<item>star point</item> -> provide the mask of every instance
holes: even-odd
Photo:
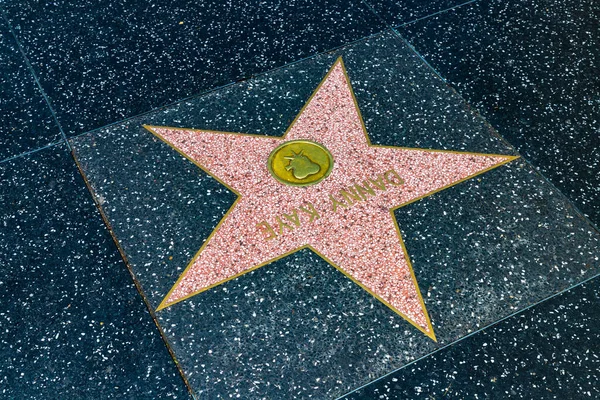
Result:
[[[394,210],[513,160],[514,156],[371,145],[341,57],[335,63],[282,137],[277,137],[154,126],[143,126],[178,151],[239,196],[194,257],[156,310],[161,310],[241,275],[305,248],[310,249],[432,339],[436,338],[394,215]],[[274,151],[289,142],[291,151],[280,158],[288,163],[278,170],[269,167]],[[320,171],[318,167],[318,151],[330,152],[329,175],[311,178]],[[314,153],[297,151],[290,145],[296,143],[312,143],[323,148]],[[299,187],[296,182],[306,180],[306,186]],[[277,177],[274,173],[293,175]]]

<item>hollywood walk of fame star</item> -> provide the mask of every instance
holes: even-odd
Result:
[[[282,138],[277,137],[154,126],[145,127],[237,194],[238,198],[205,242],[159,306],[160,310],[303,248],[310,248],[433,340],[435,335],[393,213],[395,209],[513,160],[514,156],[417,149],[371,145],[341,58],[336,61]]]

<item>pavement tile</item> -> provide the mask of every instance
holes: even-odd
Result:
[[[400,0],[367,0],[367,2],[372,8],[385,22],[391,26],[397,26],[417,20],[467,3],[470,0],[435,0],[426,2],[418,0],[398,1]]]
[[[57,145],[24,157],[20,157],[0,164],[0,297],[3,305],[0,315],[0,397],[8,399],[189,399],[190,395],[172,359],[103,222],[65,145]]]
[[[600,40],[600,3],[593,0],[527,0],[509,1],[492,0],[478,2],[401,27],[399,31],[449,83],[455,87],[492,125],[598,226],[600,222],[600,117],[600,75],[598,71]]]
[[[565,197],[522,160],[517,160],[394,211],[437,337],[436,343],[309,249],[302,250],[155,313],[194,393],[201,398],[237,396],[244,398],[329,398],[341,395],[536,302],[598,274],[600,236],[572,207]],[[325,54],[128,121],[71,140],[76,158],[150,305],[156,308],[237,198],[233,192],[141,126],[156,125],[281,136],[337,58],[342,56],[372,144],[502,154],[515,154],[492,128],[443,82],[393,33],[386,33]]]
[[[24,59],[6,21],[0,17],[0,52],[2,59],[0,66],[0,113],[2,117],[0,127],[0,161],[20,154],[61,140],[60,130],[54,121],[51,111],[37,86],[33,76]]]
[[[52,2],[8,0],[2,5],[39,78],[55,109],[62,127],[69,136],[100,127],[197,94],[335,47],[383,30],[383,23],[359,0],[324,2],[311,0],[250,2],[235,0],[229,2],[180,0],[162,4],[145,1],[109,0],[76,3],[62,0]]]
[[[599,277],[505,320],[466,339],[412,364],[344,397],[345,400],[378,399],[456,398],[559,399],[591,399],[600,397],[600,361],[597,356],[600,351],[600,331],[597,326],[600,315],[600,294]]]

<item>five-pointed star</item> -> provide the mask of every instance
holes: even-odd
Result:
[[[503,164],[517,157],[509,156],[376,146],[370,143],[341,58],[336,62],[283,136],[277,137],[153,126],[147,128],[237,194],[238,198],[217,226],[161,303],[157,310],[162,309],[303,248],[310,248],[424,333],[435,340],[435,336],[393,213],[395,209]],[[286,141],[304,139],[319,143],[329,150],[334,161],[330,176],[311,186],[290,186],[275,179],[268,170],[267,161],[274,149]]]

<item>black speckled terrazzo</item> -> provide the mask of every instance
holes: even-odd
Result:
[[[509,1],[494,0],[477,2],[403,27],[399,30],[433,66],[471,103],[483,114],[494,127],[598,225],[600,221],[600,59],[600,3],[595,0],[529,0]]]
[[[54,122],[51,111],[38,88],[33,77],[5,20],[0,15],[0,90],[1,94],[0,101],[0,161],[60,140],[61,136],[58,126]]]
[[[392,26],[396,26],[407,23],[433,15],[453,8],[458,7],[470,2],[469,0],[432,0],[428,1],[414,0],[367,0],[366,3],[370,5],[377,14],[388,24]]]
[[[33,154],[0,164],[0,299],[2,306],[0,314],[0,397],[5,399],[189,399],[190,395],[170,355],[92,201],[65,145],[57,145]]]
[[[597,326],[600,315],[600,298],[599,277],[589,282],[495,325],[462,341],[414,363],[362,389],[342,398],[346,400],[381,400],[458,398],[469,399],[595,399],[600,397],[600,331]]]
[[[384,24],[360,1],[328,1],[300,0],[291,2],[263,1],[198,1],[182,0],[167,3],[125,0],[105,0],[84,2],[5,1],[3,6],[45,90],[55,107],[59,121],[68,135],[84,132],[208,90],[343,44],[380,31]]]
[[[194,393],[200,398],[334,398],[503,318],[599,273],[600,235],[574,210],[565,197],[522,160],[516,161],[396,211],[396,216],[439,342],[435,343],[309,250],[301,251],[156,313],[157,319]],[[349,46],[333,54],[322,55],[179,104],[72,140],[74,153],[150,305],[156,307],[235,199],[234,194],[143,128],[142,123],[281,136],[335,59],[342,55],[372,142],[397,146],[514,154],[510,148],[393,33],[387,33]]]
[[[192,1],[104,0],[93,2],[0,0],[0,360],[0,398],[5,399],[382,399],[600,399],[599,361],[600,281],[600,3],[595,0],[510,0]],[[179,276],[233,204],[236,194],[145,129],[142,124],[282,136],[331,66],[341,55],[372,144],[523,156],[393,212],[437,341],[433,340],[308,247],[170,306],[156,311]],[[239,233],[224,251],[231,255],[244,239]],[[365,271],[381,271],[381,265],[365,264]],[[363,231],[373,238],[374,225]],[[71,138],[68,147],[60,128]]]

